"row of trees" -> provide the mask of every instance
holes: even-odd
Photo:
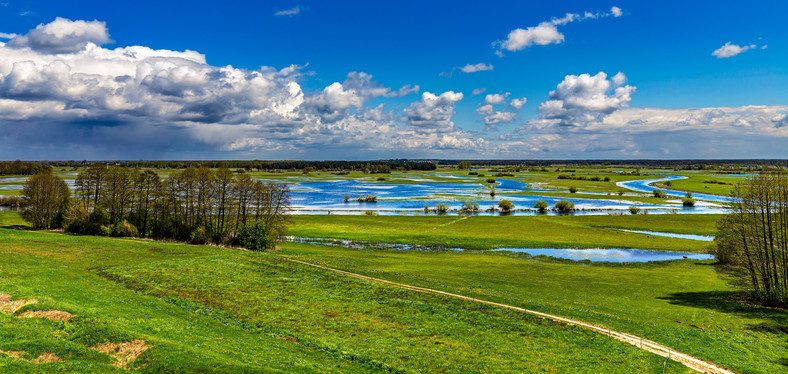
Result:
[[[234,173],[225,167],[214,170],[206,167],[185,169],[166,178],[162,178],[152,171],[115,166],[106,167],[102,164],[94,164],[79,174],[75,182],[75,194],[73,199],[68,199],[68,190],[62,180],[48,173],[37,175],[29,180],[24,189],[26,218],[43,217],[29,220],[36,228],[62,227],[71,232],[78,233],[175,239],[196,243],[239,244],[238,232],[264,233],[263,237],[251,242],[264,242],[264,247],[269,247],[284,234],[289,220],[287,213],[290,203],[288,185],[254,181],[244,172]],[[59,194],[34,193],[45,188],[51,190],[50,184],[58,184]],[[50,201],[58,207],[53,214],[49,214]],[[242,230],[245,226],[253,224],[255,229]],[[63,190],[67,199],[63,203]]]
[[[0,175],[32,175],[51,170],[51,166],[38,162],[26,162],[18,160],[14,161],[0,161]]]
[[[762,174],[736,186],[733,191],[734,198],[730,206],[731,212],[721,219],[716,240],[718,261],[731,265],[742,281],[749,285],[755,297],[770,304],[788,306],[788,176],[784,173]]]

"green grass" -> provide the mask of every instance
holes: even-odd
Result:
[[[282,255],[379,278],[451,292],[587,321],[645,337],[741,373],[774,373],[788,370],[785,354],[788,343],[788,311],[747,306],[734,300],[740,294],[721,278],[710,263],[687,261],[652,264],[608,265],[573,265],[528,261],[496,253],[412,252],[381,250],[359,250],[290,244],[283,245]]]
[[[0,290],[20,298],[37,298],[43,302],[25,307],[68,311],[76,316],[70,323],[0,316],[0,350],[27,350],[29,359],[42,352],[53,352],[66,361],[57,363],[33,364],[0,355],[0,372],[68,371],[73,372],[123,372],[111,366],[111,359],[88,348],[98,342],[143,339],[154,346],[135,360],[134,368],[142,372],[362,372],[382,370],[432,372],[539,372],[661,372],[662,358],[588,331],[497,308],[431,295],[427,295],[362,281],[287,261],[277,253],[257,253],[212,247],[150,241],[67,235],[59,233],[0,229]],[[689,372],[685,367],[670,361],[669,372]],[[319,253],[322,247],[297,246]],[[292,255],[292,245],[285,254]]]
[[[736,183],[740,183],[746,181],[746,179],[742,177],[730,177],[714,175],[701,175],[683,174],[689,178],[685,179],[671,181],[671,186],[668,188],[684,191],[711,194],[731,196]],[[708,183],[712,181],[716,181],[730,184]]]
[[[690,215],[554,216],[493,217],[479,216],[468,217],[446,216],[376,216],[296,215],[289,235],[304,237],[315,237],[388,243],[415,244],[444,247],[456,247],[468,249],[486,249],[508,247],[551,248],[591,248],[596,247],[619,248],[637,248],[657,250],[691,252],[706,252],[710,244],[705,242],[653,236],[617,231],[609,228],[620,228],[706,235],[714,235],[717,215]]]

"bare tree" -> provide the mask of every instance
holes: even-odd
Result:
[[[746,277],[755,297],[769,303],[784,305],[788,304],[788,175],[781,173],[765,173],[751,179],[747,182],[736,186],[734,190],[734,198],[731,203],[731,212],[721,220],[716,241],[719,261],[743,268],[742,276]]]

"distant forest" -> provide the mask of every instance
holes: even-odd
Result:
[[[604,167],[623,166],[646,167],[662,167],[687,170],[757,171],[777,167],[788,168],[788,159],[743,159],[683,160],[652,160],[648,159],[634,160],[443,160],[437,159],[427,160],[396,159],[390,160],[346,161],[250,160],[191,160],[133,161],[123,160],[87,161],[0,161],[0,175],[32,175],[53,167],[83,167],[96,163],[136,168],[180,169],[206,167],[211,168],[224,167],[248,170],[296,170],[335,171],[362,171],[376,173],[385,173],[400,170],[435,170],[439,166],[456,166],[465,161],[469,161],[472,166],[529,167],[539,167],[561,165],[583,167]]]

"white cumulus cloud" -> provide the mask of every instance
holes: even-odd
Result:
[[[478,63],[476,64],[468,64],[460,68],[460,70],[464,73],[471,73],[483,71],[492,71],[494,68],[492,64]]]
[[[540,45],[559,44],[564,42],[565,36],[558,30],[557,26],[562,26],[573,22],[610,17],[620,17],[623,13],[621,9],[614,6],[608,13],[599,13],[583,12],[582,14],[576,13],[567,13],[565,16],[542,22],[535,26],[531,26],[526,28],[518,28],[509,32],[506,39],[493,42],[493,46],[497,49],[496,54],[503,56],[503,50],[512,52],[521,50],[534,45]]]
[[[627,106],[636,88],[625,84],[626,78],[623,73],[618,73],[609,80],[603,71],[593,76],[589,74],[573,75],[567,75],[563,81],[558,84],[557,88],[549,93],[550,100],[543,102],[539,107],[540,118],[554,120],[563,125],[578,126],[597,121],[616,110]]]
[[[726,44],[712,52],[712,55],[718,58],[729,58],[745,52],[751,49],[757,48],[756,44],[741,46],[727,42]]]
[[[55,21],[47,24],[40,24],[26,35],[16,36],[8,42],[5,46],[16,48],[27,48],[39,52],[52,54],[77,52],[85,48],[89,42],[100,46],[110,41],[105,22],[93,21],[72,21],[68,19],[58,17]]]

